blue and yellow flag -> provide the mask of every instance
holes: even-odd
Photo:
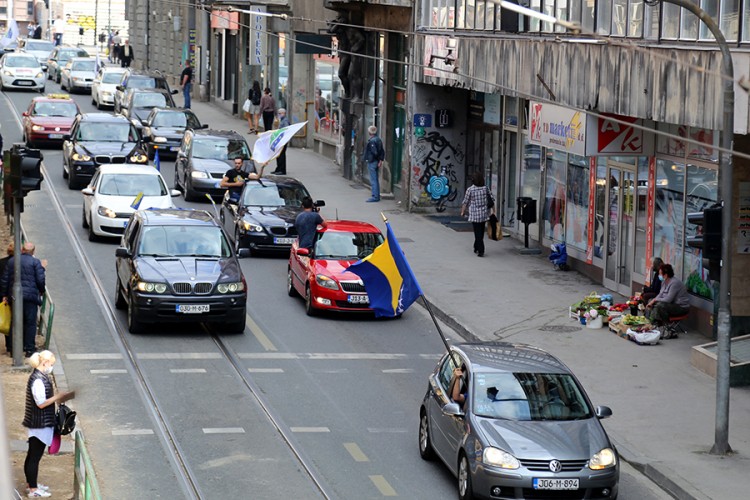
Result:
[[[160,162],[159,151],[157,147],[157,149],[155,149],[153,164],[154,162],[154,166],[159,172],[160,170]]]
[[[423,293],[388,222],[386,221],[387,232],[385,241],[380,245],[367,257],[351,265],[348,270],[359,276],[362,280],[370,300],[370,305],[373,309],[377,317],[395,317],[403,312]]]
[[[134,200],[131,204],[130,207],[134,209],[134,210],[138,210],[144,195],[143,192],[139,192],[136,196]]]

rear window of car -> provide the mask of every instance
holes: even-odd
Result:
[[[193,148],[192,157],[200,159],[232,160],[236,158],[241,158],[246,159],[251,157],[250,151],[246,142],[242,139],[206,138],[196,138],[193,142]]]
[[[95,71],[95,61],[74,61],[71,68],[74,71]]]
[[[221,229],[214,226],[150,226],[144,228],[139,243],[138,254],[144,256],[167,257],[191,257],[224,258],[231,257],[231,249]]]

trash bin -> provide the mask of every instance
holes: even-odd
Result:
[[[517,217],[518,221],[524,224],[532,224],[537,222],[537,213],[536,200],[529,197],[517,197]]]

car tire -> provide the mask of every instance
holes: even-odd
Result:
[[[122,293],[122,288],[119,276],[116,281],[115,302],[115,308],[119,310],[125,310],[128,304]]]
[[[61,77],[59,73],[57,73],[55,78],[55,82],[59,84],[61,84]]]
[[[135,334],[142,333],[144,328],[143,323],[140,322],[136,316],[135,309],[133,305],[134,301],[132,294],[128,302],[127,313],[128,329],[131,334]]]
[[[69,177],[68,171],[65,168],[65,166],[63,162],[62,175],[63,179],[68,179]]]
[[[233,242],[234,244],[234,249],[236,254],[239,255],[239,251],[241,247],[241,240],[240,236],[239,229],[238,227],[235,227],[234,238]],[[252,250],[250,253],[251,257],[252,255]]]
[[[431,441],[428,417],[425,409],[423,407],[420,412],[419,442],[419,450],[421,458],[426,461],[430,461],[434,459],[435,453]]]
[[[93,222],[92,224],[88,224],[88,241],[92,242],[96,242],[99,241],[100,237],[99,236],[95,234],[93,227]]]
[[[308,316],[313,316],[317,315],[317,311],[313,304],[313,299],[311,291],[309,284],[305,287],[305,311]]]
[[[93,93],[92,95],[91,104],[98,108],[98,104],[97,103],[93,97]]]
[[[84,229],[88,229],[89,228],[89,224],[86,219],[85,207],[85,203],[83,206],[82,213],[82,226]]]
[[[287,280],[287,293],[289,297],[297,297],[299,294],[294,286],[293,281],[293,274],[291,268],[292,267],[288,267]]]
[[[192,201],[197,201],[198,197],[196,193],[192,190],[190,184],[192,183],[188,180],[186,180],[184,191],[184,197],[185,201],[194,202]]]
[[[75,179],[75,175],[71,172],[69,172],[67,177],[68,181],[68,185],[69,189],[73,190],[77,188],[77,183]]]
[[[40,89],[40,93],[43,94],[46,92],[46,87],[47,86],[43,87]]]
[[[458,485],[458,496],[459,500],[473,500],[474,498],[473,489],[471,479],[471,471],[467,456],[462,452],[459,458],[459,464],[457,477]]]

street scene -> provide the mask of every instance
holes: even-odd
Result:
[[[116,4],[114,24],[105,4],[73,10],[63,2],[40,4],[28,20],[7,18],[0,60],[0,127],[6,216],[0,225],[0,247],[8,250],[0,270],[2,399],[1,498],[478,498],[739,499],[748,462],[750,395],[743,366],[746,257],[741,232],[723,233],[725,157],[734,158],[734,224],[741,224],[749,172],[741,128],[727,150],[719,117],[684,125],[638,114],[618,115],[603,98],[599,108],[575,106],[569,91],[555,99],[501,85],[495,93],[482,86],[496,77],[457,62],[482,45],[470,34],[480,26],[492,33],[567,34],[569,20],[591,31],[585,1],[570,11],[509,2],[416,2],[364,2],[353,10],[336,1],[320,4],[259,2],[196,8],[176,2]],[[685,10],[652,1],[666,30],[670,12],[689,20]],[[632,27],[644,2],[621,2],[630,7]],[[35,40],[50,42],[44,54],[31,54]],[[468,37],[438,33],[461,24]],[[610,13],[610,36],[616,36],[618,14]],[[412,38],[416,27],[440,28]],[[732,7],[723,3],[719,15],[731,16]],[[464,76],[484,83],[463,87]],[[731,290],[733,316],[725,317]]]

